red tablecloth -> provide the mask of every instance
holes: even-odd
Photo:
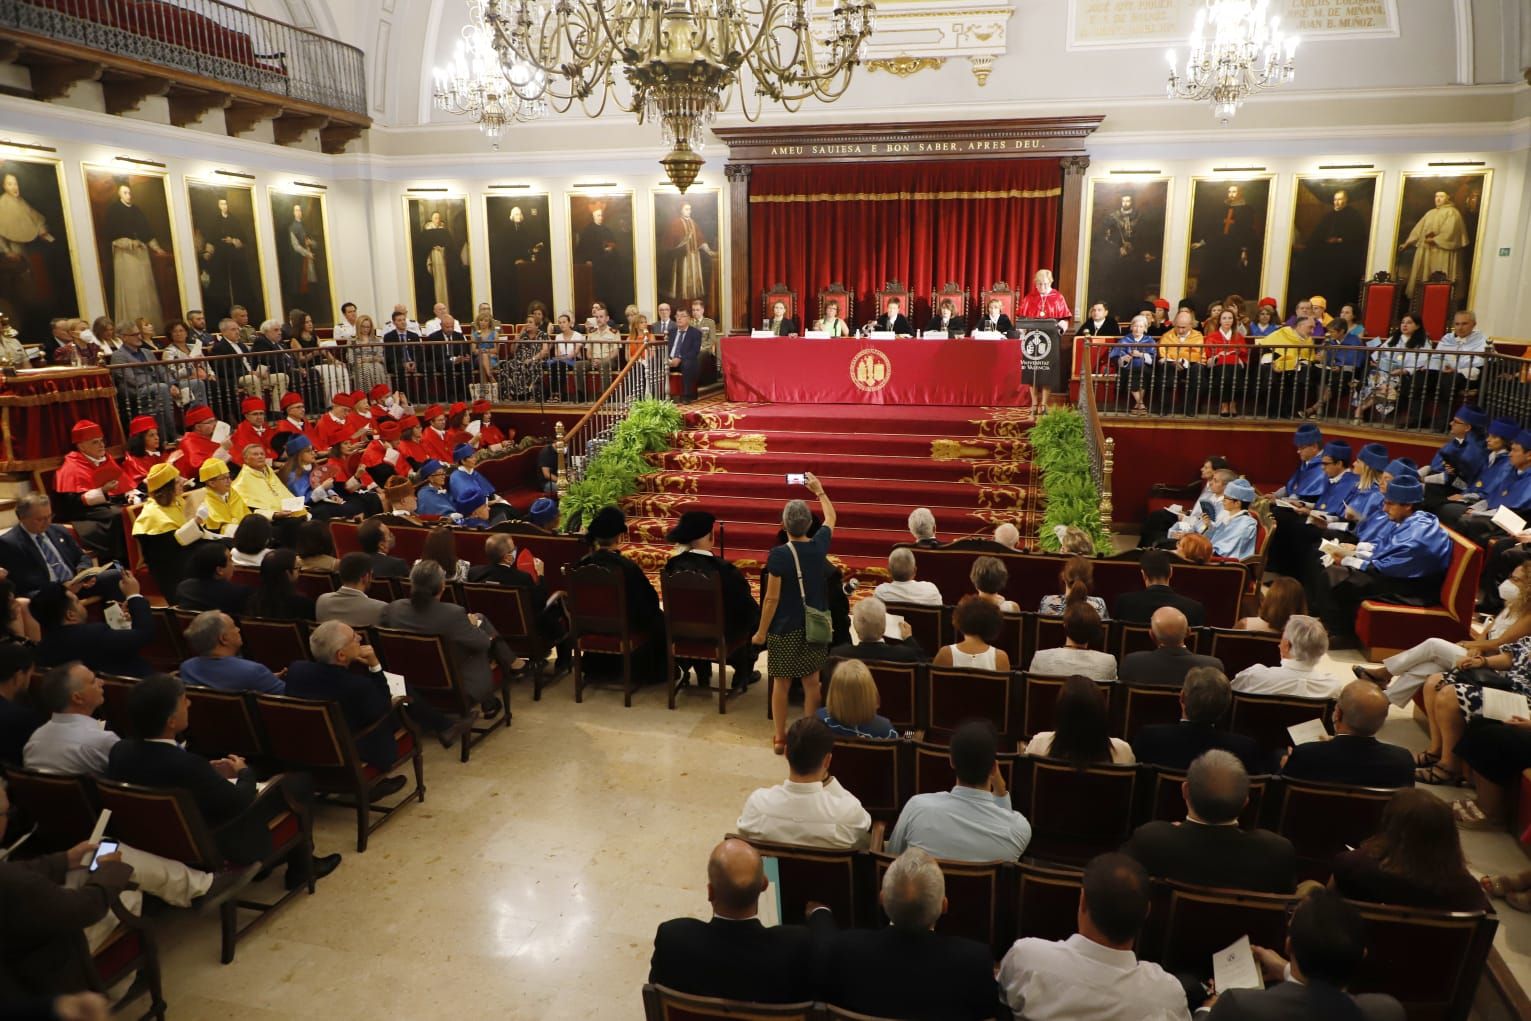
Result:
[[[721,349],[727,397],[732,401],[840,404],[994,406],[1014,405],[1023,399],[1021,341],[931,340],[872,341],[855,339],[815,340],[785,338],[759,339],[743,336],[724,338]]]
[[[70,431],[76,419],[90,418],[102,426],[108,446],[119,451],[126,440],[115,402],[116,391],[110,372],[104,368],[53,368],[22,371],[11,377],[0,377],[0,472],[16,472],[55,469],[71,448]]]

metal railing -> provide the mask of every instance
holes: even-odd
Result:
[[[0,26],[184,71],[211,79],[363,115],[367,114],[364,58],[361,49],[216,0],[133,0],[0,0]]]
[[[631,344],[635,357],[624,365],[620,360],[629,354],[627,343],[591,343],[583,349],[584,358],[560,359],[548,342],[501,339],[493,352],[481,350],[474,341],[358,344],[187,357],[172,349],[143,348],[147,361],[128,361],[119,349],[108,361],[124,423],[141,414],[157,418],[164,441],[178,436],[185,407],[204,402],[226,423],[241,422],[240,403],[247,397],[261,397],[270,414],[281,417],[281,399],[290,392],[299,393],[310,416],[324,413],[336,393],[368,390],[383,382],[417,406],[484,399],[502,403],[526,403],[540,406],[602,402],[625,408],[639,391],[661,395],[668,390],[668,375],[663,344]]]
[[[1493,415],[1525,422],[1531,412],[1531,360],[1490,352],[1476,353],[1392,346],[1374,339],[1362,345],[1273,346],[1257,344],[1178,345],[1168,333],[1162,338],[1084,340],[1079,365],[1080,384],[1102,417],[1210,418],[1271,420],[1310,419],[1338,424],[1430,432],[1443,432],[1454,410],[1466,401]]]
[[[663,341],[652,341],[640,346],[635,342],[628,347],[629,360],[594,404],[574,425],[566,430],[560,420],[555,426],[554,447],[558,455],[558,494],[561,500],[569,484],[583,477],[586,465],[630,412],[635,402],[646,397],[662,397],[668,395],[669,371],[667,356],[668,344]]]

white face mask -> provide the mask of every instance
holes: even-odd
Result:
[[[1516,598],[1519,593],[1519,587],[1512,579],[1506,579],[1498,585],[1498,593],[1502,599],[1508,602]]]

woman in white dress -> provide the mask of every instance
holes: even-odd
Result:
[[[344,344],[354,383],[358,388],[369,392],[379,384],[388,384],[388,380],[384,346],[370,315],[364,314],[356,316],[353,336]]]
[[[960,601],[953,614],[953,625],[962,638],[955,644],[943,647],[937,653],[933,662],[935,666],[1005,672],[1011,669],[1007,652],[992,645],[1000,633],[1002,617],[997,605],[980,596],[968,595]]]

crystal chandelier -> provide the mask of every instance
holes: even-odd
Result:
[[[1279,17],[1267,15],[1268,0],[1207,0],[1206,6],[1198,10],[1189,41],[1190,51],[1182,72],[1177,67],[1177,55],[1172,49],[1167,54],[1170,71],[1167,88],[1169,97],[1212,102],[1214,114],[1226,124],[1250,93],[1291,82],[1295,75],[1293,59],[1299,41],[1297,35],[1285,36],[1279,29]]]
[[[489,138],[496,139],[506,124],[534,120],[547,114],[546,74],[524,61],[502,62],[483,19],[482,3],[468,0],[469,18],[449,65],[435,69],[434,103],[438,108],[453,114],[471,117]]]
[[[838,0],[828,15],[810,15],[809,0],[482,0],[484,23],[503,67],[527,66],[541,76],[542,96],[559,113],[579,102],[588,116],[599,116],[609,100],[619,109],[636,113],[640,123],[658,121],[671,150],[660,162],[679,191],[689,188],[704,161],[699,152],[705,127],[728,105],[736,88],[746,120],[757,120],[767,99],[795,112],[807,98],[831,103],[844,95],[874,24],[875,0]]]

